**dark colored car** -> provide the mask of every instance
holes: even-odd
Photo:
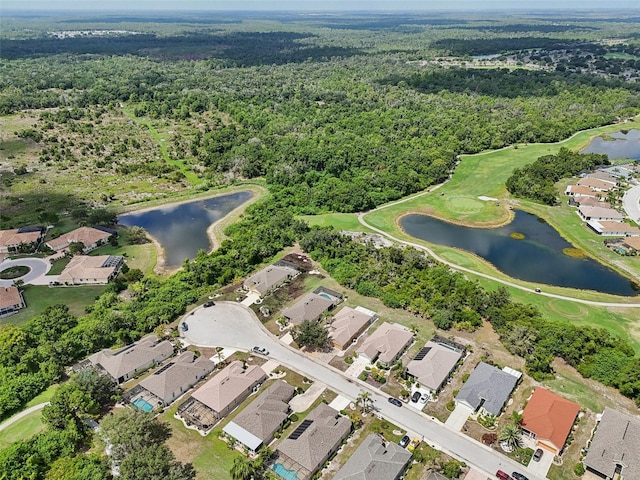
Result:
[[[530,480],[526,476],[522,474],[517,472],[514,472],[510,475],[512,476],[514,480]]]
[[[539,448],[538,448],[533,455],[533,460],[537,462],[540,461],[540,460],[543,455],[543,450]]]
[[[188,331],[188,326],[187,324],[183,322],[181,325],[182,331]]]
[[[421,394],[419,391],[415,391],[417,392],[414,392],[411,398],[412,402],[416,403],[420,400]]]
[[[208,308],[214,306],[215,304],[214,302],[210,301],[206,302],[203,305],[204,308]]]
[[[398,407],[400,407],[402,406],[402,402],[399,400],[393,397],[389,397],[388,399],[389,403],[390,403]]]
[[[406,435],[399,441],[399,445],[404,448],[406,448],[408,445],[410,441],[410,437],[407,435]]]
[[[501,470],[498,470],[496,473],[496,477],[500,479],[501,480],[510,480],[511,478],[507,473]]]

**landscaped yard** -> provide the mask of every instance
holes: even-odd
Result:
[[[4,448],[10,444],[17,441],[26,439],[39,432],[45,428],[41,418],[42,414],[42,410],[37,410],[27,415],[0,432],[0,449]]]
[[[63,304],[68,306],[71,313],[77,316],[81,315],[85,313],[85,307],[94,303],[95,299],[104,292],[107,286],[89,286],[60,288],[51,288],[47,286],[43,286],[25,285],[23,293],[27,307],[16,314],[2,320],[2,323],[7,323],[22,324],[34,317],[44,312],[47,307],[59,304]]]

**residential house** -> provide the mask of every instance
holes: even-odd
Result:
[[[598,207],[596,206],[580,206],[577,211],[579,216],[585,221],[589,221],[593,220],[598,221],[609,221],[620,222],[624,219],[624,215],[623,215],[615,209]]]
[[[463,350],[431,339],[425,345],[409,363],[407,366],[407,373],[416,379],[420,386],[429,389],[433,395],[437,394],[443,385],[457,365],[463,354]]]
[[[392,324],[385,322],[378,327],[362,344],[357,350],[358,354],[363,356],[371,362],[379,361],[383,366],[389,366],[393,364],[413,341],[413,333],[405,327],[396,324]]]
[[[587,225],[598,234],[602,236],[640,236],[640,228],[630,225],[625,222],[603,221],[592,220],[587,222]]]
[[[563,398],[539,386],[532,395],[522,413],[522,431],[536,440],[536,446],[556,454],[560,454],[571,431],[580,409],[579,405]]]
[[[630,168],[626,168],[620,165],[616,165],[599,170],[604,172],[616,178],[623,179],[628,179],[632,176],[634,172]]]
[[[257,452],[262,445],[268,445],[273,439],[276,432],[284,425],[290,414],[290,408],[288,403],[295,393],[295,388],[282,380],[277,380],[256,399],[252,402],[230,422],[223,428],[224,432],[242,444],[251,452]]]
[[[581,195],[577,195],[569,198],[569,202],[568,202],[570,206],[589,207],[593,207],[610,208],[611,204],[607,202],[602,201],[595,197],[585,196]]]
[[[397,480],[401,479],[411,460],[413,454],[393,442],[387,442],[377,434],[370,434],[333,478],[333,480]]]
[[[283,470],[295,471],[299,480],[306,480],[312,477],[332,455],[336,453],[344,439],[350,434],[352,427],[352,422],[346,417],[339,415],[337,411],[322,402],[302,421],[290,435],[279,444],[276,450],[277,459],[273,469],[277,473]]]
[[[0,317],[8,316],[18,312],[17,311],[26,307],[25,302],[19,289],[13,285],[8,287],[0,287]]]
[[[625,237],[625,238],[621,240],[625,247],[633,251],[640,253],[640,236],[634,236],[632,237]]]
[[[263,297],[272,291],[296,276],[300,272],[292,266],[282,265],[270,265],[245,280],[243,286],[245,290],[255,293]]]
[[[123,256],[111,256],[107,255],[97,256],[88,256],[80,255],[72,257],[70,261],[58,277],[57,282],[61,284],[72,285],[106,284],[114,278],[119,272],[124,262]]]
[[[334,317],[331,323],[329,337],[333,345],[338,349],[343,350],[349,347],[377,318],[376,313],[363,307],[359,306],[355,308],[344,306]]]
[[[241,403],[263,382],[268,378],[265,372],[258,366],[254,365],[245,367],[242,361],[234,361],[227,366],[194,392],[189,400],[180,406],[179,411],[183,418],[190,419],[197,425],[199,419],[190,416],[187,408],[192,401],[196,401],[210,411],[216,421],[227,415]],[[214,424],[200,424],[202,428],[212,427]]]
[[[607,182],[615,186],[616,185],[618,184],[619,180],[615,177],[603,171],[597,171],[593,172],[586,175],[586,178],[590,178],[597,179]]]
[[[609,182],[596,178],[587,177],[580,179],[577,183],[578,186],[583,186],[588,187],[597,192],[606,192],[610,190],[615,187],[615,183]]]
[[[640,480],[640,418],[622,413],[607,407],[605,408],[583,462],[587,470],[609,480],[616,478],[627,480]]]
[[[483,362],[480,362],[459,391],[455,398],[456,403],[462,404],[481,414],[487,414],[498,416],[501,414],[502,409],[508,400],[518,381],[519,377]]]
[[[168,363],[146,378],[139,384],[141,388],[150,393],[159,400],[159,406],[164,407],[169,405],[214,370],[215,364],[210,360],[204,357],[196,357],[193,351],[186,351],[180,355],[173,361]]]
[[[583,196],[595,198],[600,198],[603,194],[595,191],[590,188],[585,186],[569,185],[565,191],[565,195],[572,196]]]
[[[338,303],[333,300],[324,296],[319,295],[315,293],[308,293],[301,298],[293,306],[283,309],[282,314],[291,324],[296,325],[301,324],[304,320],[312,321],[316,321],[320,319],[322,315],[334,307]]]
[[[55,251],[60,251],[68,248],[71,243],[83,243],[82,253],[86,253],[106,243],[113,234],[113,231],[109,229],[102,229],[90,227],[80,227],[47,242],[45,244]]]
[[[33,250],[41,239],[43,234],[43,228],[39,226],[29,226],[16,229],[0,230],[0,253],[9,253],[21,250],[28,251]]]
[[[87,359],[89,363],[110,376],[118,384],[122,383],[132,378],[138,373],[147,369],[152,366],[160,363],[173,355],[174,351],[171,343],[167,341],[160,341],[156,336],[151,335],[121,349],[114,351],[107,349],[103,350],[92,355]]]

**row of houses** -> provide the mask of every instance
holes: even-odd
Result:
[[[45,245],[55,252],[66,250],[73,243],[82,243],[83,247],[82,252],[86,253],[108,242],[111,237],[117,234],[115,230],[102,226],[88,227],[84,226],[45,242]],[[34,251],[42,241],[46,230],[43,226],[26,226],[16,229],[0,230],[0,253],[26,253]]]
[[[577,213],[580,217],[593,231],[602,236],[640,236],[640,229],[625,222],[625,216],[616,210],[606,201],[607,193],[620,184],[621,180],[628,178],[628,170],[622,167],[604,169],[589,173],[575,184],[567,186],[565,194],[569,196],[569,204],[577,207]]]

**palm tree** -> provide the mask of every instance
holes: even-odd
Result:
[[[255,473],[256,469],[254,463],[250,461],[247,457],[243,456],[239,456],[234,459],[233,465],[230,471],[231,476],[233,480],[251,480]]]
[[[260,471],[264,471],[267,467],[274,454],[273,450],[266,446],[264,446],[259,452],[256,461],[255,460],[256,466],[256,470]]]
[[[361,406],[362,412],[365,413],[369,411],[371,406],[372,401],[371,399],[371,395],[368,391],[361,390],[356,400],[356,404]]]
[[[510,423],[505,426],[500,432],[498,436],[499,441],[514,449],[521,448],[522,442],[521,428],[519,424]]]

